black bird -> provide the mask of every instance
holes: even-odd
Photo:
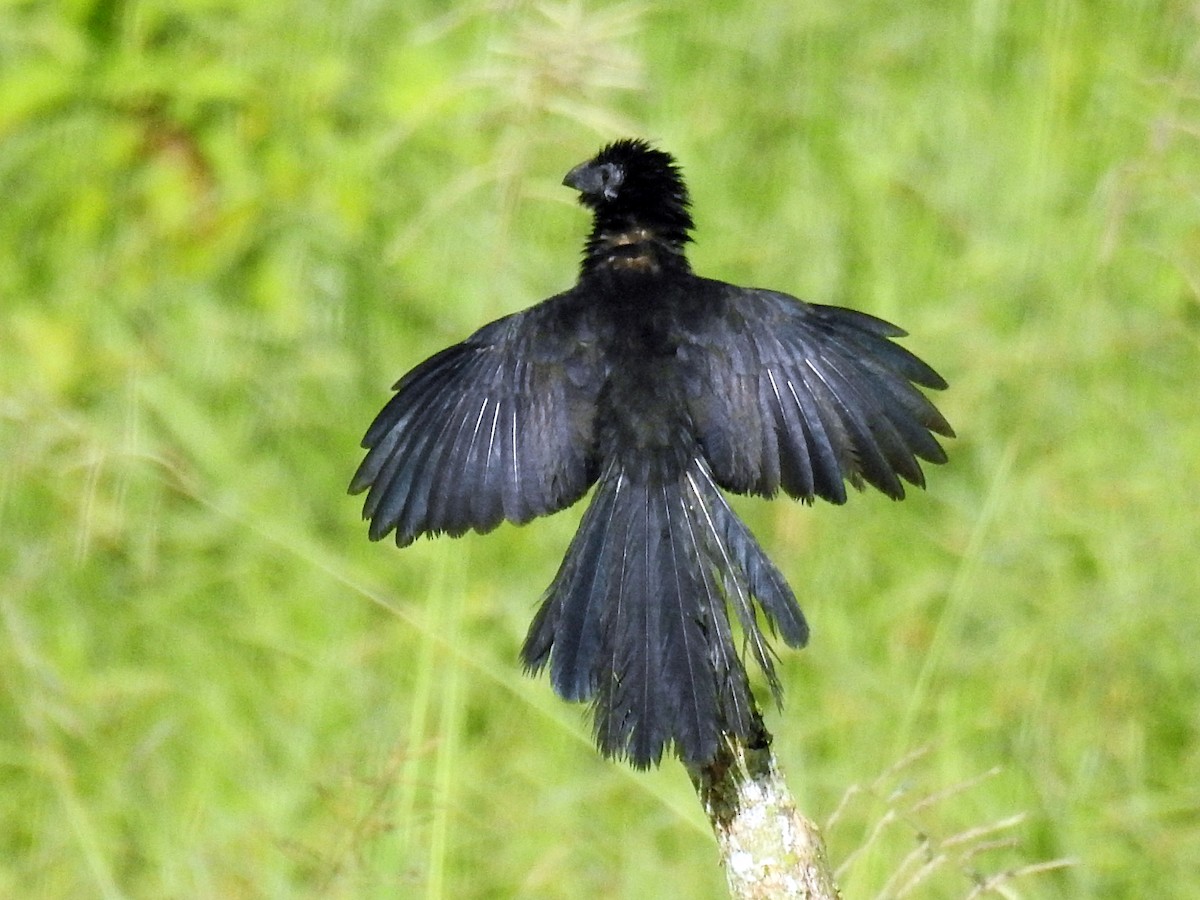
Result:
[[[393,532],[400,547],[425,534],[487,532],[504,520],[520,524],[574,504],[595,484],[594,497],[532,623],[521,654],[527,671],[549,666],[554,690],[567,700],[592,702],[598,748],[640,768],[656,764],[669,746],[691,767],[710,762],[725,734],[753,744],[762,727],[726,611],[731,606],[746,643],[779,700],[780,688],[758,614],[793,648],[805,645],[809,628],[788,585],[721,492],[846,501],[845,481],[860,489],[869,483],[896,500],[904,497],[904,482],[923,487],[922,461],[945,463],[946,455],[932,433],[953,437],[951,426],[915,385],[941,390],[947,384],[930,366],[890,340],[906,332],[864,312],[804,302],[776,291],[743,288],[694,275],[684,253],[693,226],[687,190],[674,158],[639,139],[614,142],[564,177],[595,217],[576,286],[526,310],[499,319],[420,364],[401,379],[362,442],[368,451],[349,488],[367,492],[364,511],[373,541]]]

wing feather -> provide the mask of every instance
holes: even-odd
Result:
[[[603,365],[583,297],[573,291],[489,324],[464,341],[429,358],[397,382],[392,396],[362,439],[367,452],[350,485],[351,493],[368,492],[363,506],[373,540],[394,531],[397,544],[404,546],[423,534],[461,534],[469,529],[486,532],[505,519],[518,523],[561,509],[580,498],[596,478],[595,419],[597,395],[605,380]]]
[[[919,460],[941,464],[947,458],[935,435],[954,436],[950,425],[919,388],[942,389],[947,384],[934,369],[892,339],[904,336],[904,330],[868,314],[836,307],[807,304],[787,295],[698,279],[706,313],[680,322],[681,360],[693,368],[687,382],[700,386],[689,394],[690,412],[715,479],[721,487],[740,493],[773,494],[781,487],[790,495],[807,501],[818,496],[839,504],[846,500],[846,481],[859,489],[868,483],[894,499],[904,497],[904,482],[923,487],[924,475]]]

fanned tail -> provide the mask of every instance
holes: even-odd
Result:
[[[808,638],[805,620],[787,583],[721,495],[705,465],[698,461],[677,475],[636,478],[613,465],[601,478],[594,498],[532,624],[522,652],[526,668],[536,672],[549,663],[552,686],[566,700],[593,701],[597,744],[606,755],[626,758],[638,768],[657,764],[670,745],[690,766],[706,763],[714,757],[724,733],[752,742],[757,735],[757,715],[744,667],[736,652],[726,605],[732,605],[754,656],[778,698],[779,687],[757,613],[761,610],[789,645],[802,646]]]

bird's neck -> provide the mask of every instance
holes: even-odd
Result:
[[[656,277],[668,274],[691,271],[684,249],[685,243],[690,240],[686,230],[670,226],[655,226],[631,222],[605,222],[597,221],[585,247],[582,271],[584,277],[592,276],[622,278]]]

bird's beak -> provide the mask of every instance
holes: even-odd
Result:
[[[574,189],[583,194],[597,194],[603,189],[603,185],[598,168],[591,165],[590,161],[579,164],[571,169],[563,179],[563,185]]]

